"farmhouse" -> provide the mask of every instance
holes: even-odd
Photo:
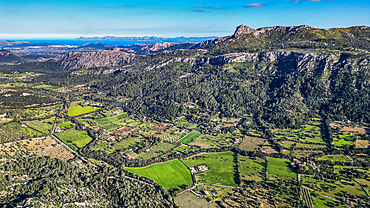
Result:
[[[191,173],[196,174],[194,173],[204,172],[210,170],[206,165],[198,165],[200,166],[195,166],[190,168],[191,172]]]

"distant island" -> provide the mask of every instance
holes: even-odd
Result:
[[[184,36],[172,38],[166,38],[153,36],[135,37],[120,37],[110,36],[106,36],[104,37],[81,37],[74,40],[78,41],[82,41],[99,40],[119,41],[147,41],[166,42],[186,43],[198,43],[207,40],[218,38],[214,36],[210,37],[184,37]]]

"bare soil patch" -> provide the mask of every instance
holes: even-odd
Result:
[[[37,153],[38,156],[48,156],[52,158],[56,158],[60,159],[64,161],[67,161],[74,158],[75,156],[63,146],[61,145],[57,145],[59,146],[53,147],[51,148]]]

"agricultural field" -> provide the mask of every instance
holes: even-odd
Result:
[[[25,121],[24,123],[28,126],[41,132],[44,134],[49,134],[52,129],[54,125],[55,116],[49,119],[43,120],[39,121],[41,120]]]
[[[166,189],[181,189],[193,184],[192,177],[190,171],[181,161],[176,159],[168,162],[160,163],[141,168],[124,168],[129,171],[137,174],[143,177],[147,177],[153,179],[157,183],[162,186]]]
[[[79,131],[74,128],[70,129],[69,129],[63,132],[60,132],[56,133],[56,136],[66,143],[71,143],[71,142],[77,145],[77,147],[83,147],[87,144],[92,141],[92,138],[89,136],[88,135],[86,131]]]
[[[346,145],[349,146],[353,145],[353,141],[354,137],[352,134],[343,133],[343,132],[341,133],[334,133],[333,135],[334,145],[337,147],[341,147]]]
[[[31,154],[42,151],[46,148],[49,148],[54,146],[58,144],[57,143],[56,141],[50,137],[39,137],[41,138],[36,138],[21,140],[14,142],[7,143],[3,144],[0,144],[0,156],[3,155],[13,156],[16,153]]]
[[[314,193],[315,192],[311,192],[311,196],[313,196],[313,201],[312,199],[315,208],[319,208],[334,207],[332,206],[339,208],[345,208],[348,206],[342,205],[340,203],[328,198],[322,196]]]
[[[122,118],[128,117],[127,116],[127,114],[121,114],[123,115],[119,115],[111,117],[104,118],[93,120],[100,126],[102,126],[107,124],[112,123]]]
[[[59,90],[62,88],[56,86],[48,85],[42,84],[44,85],[32,86],[35,88],[40,89],[40,88],[44,89]]]
[[[346,132],[356,134],[370,134],[370,127],[364,126],[360,126],[346,125],[348,126],[338,123],[331,123],[330,126],[334,129],[338,128],[340,132]]]
[[[193,142],[189,143],[189,145],[197,146],[203,148],[210,148],[216,145],[217,143],[218,142],[223,139],[223,135],[221,135],[215,136],[209,135],[204,134],[196,138]]]
[[[209,208],[215,208],[217,207],[212,204],[211,204],[205,199],[200,199],[196,197],[193,193],[189,192],[185,192],[185,193],[175,197],[175,204],[180,207],[183,208],[192,208],[196,207]]]
[[[42,136],[42,133],[26,127],[21,127],[20,123],[12,122],[10,123],[1,125],[0,128],[0,143],[5,143],[20,140],[28,138],[38,137]]]
[[[291,141],[282,141],[278,143],[283,147],[287,149],[290,149],[293,145],[293,148],[298,148],[315,149],[323,149],[327,147],[324,145],[315,144],[311,144],[299,143]]]
[[[259,182],[264,180],[265,170],[265,160],[260,158],[258,158],[252,159],[246,156],[242,156],[240,154],[238,158],[239,164],[239,166],[240,178],[243,184],[246,181],[254,181]]]
[[[361,198],[366,198],[366,194],[365,193],[357,183],[341,180],[342,181],[328,180],[324,181],[320,180],[317,180],[310,177],[306,177],[304,175],[301,179],[303,185],[315,190],[316,191],[331,197],[337,197],[344,198],[344,193],[348,193],[350,195],[354,195],[351,198],[354,196]]]
[[[97,110],[100,108],[90,107],[92,106],[87,106],[83,107],[79,105],[75,105],[77,106],[70,107],[68,113],[69,116],[76,116],[92,112]]]
[[[211,170],[206,172],[200,173],[195,175],[197,183],[207,183],[225,185],[233,186],[237,186],[234,179],[234,172],[235,174],[234,164],[233,160],[234,154],[233,152],[225,152],[221,153],[213,153],[197,155],[187,159],[182,160],[187,167],[192,167],[200,165],[207,165]]]
[[[355,144],[356,146],[356,148],[368,148],[370,144],[368,140],[356,140]]]
[[[259,146],[263,144],[265,141],[266,140],[256,137],[254,137],[246,136],[241,143],[239,148],[242,150],[249,151],[253,151],[259,148]]]
[[[65,121],[67,122],[60,123],[59,122],[57,126],[63,128],[69,128],[73,126],[73,123],[70,121]]]
[[[30,108],[23,110],[20,114],[23,116],[21,117],[33,118],[33,119],[37,118],[41,118],[52,115],[55,115],[61,107],[61,104],[56,104],[58,105],[54,105],[47,107],[34,108]]]
[[[177,148],[172,151],[173,153],[180,152],[181,152],[188,148],[188,146],[186,145],[181,145],[181,146]]]
[[[192,132],[190,133],[180,140],[179,142],[184,144],[188,144],[192,142],[198,137],[201,135],[200,133],[196,132]]]
[[[325,144],[324,139],[323,141],[323,136],[321,133],[321,125],[322,127],[321,121],[316,119],[313,119],[304,125],[302,125],[300,129],[276,129],[273,131],[275,135],[275,139],[282,141],[297,141],[304,143],[306,142],[320,144]]]
[[[144,154],[141,155],[137,158],[144,159],[148,159],[156,157],[160,157],[169,152],[170,152],[175,149],[177,145],[165,142],[161,142],[156,145],[151,147],[149,151],[145,151]]]
[[[37,153],[38,156],[48,156],[51,158],[56,158],[60,159],[64,161],[67,161],[74,158],[74,155],[68,150],[63,146],[61,145],[57,145],[59,146],[53,147],[51,148]]]
[[[94,148],[93,146],[93,150],[99,150],[104,151],[108,153],[112,153],[116,151],[117,150],[127,150],[133,148],[134,145],[139,143],[143,141],[144,139],[133,138],[131,137],[129,138],[127,138],[123,139],[116,143],[112,143],[107,141],[102,141],[98,143]]]
[[[170,129],[165,131],[163,134],[159,135],[159,139],[160,137],[162,141],[163,140],[171,142],[176,142],[186,135],[188,133],[184,132],[180,132],[176,133],[177,128],[172,128]]]
[[[283,177],[294,178],[298,177],[297,176],[297,173],[293,172],[295,171],[290,165],[290,160],[278,158],[269,157],[268,160],[268,164],[267,171],[269,175],[269,180],[271,177],[271,175],[275,175]]]
[[[323,156],[317,159],[325,160],[336,161],[350,161],[346,156],[342,155],[326,155],[324,156]]]

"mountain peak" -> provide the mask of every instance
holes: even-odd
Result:
[[[242,34],[250,34],[256,32],[256,30],[248,26],[244,25],[241,25],[237,27],[233,35],[233,37],[238,37]]]
[[[253,34],[254,36],[258,36],[259,34],[263,34],[269,31],[275,31],[287,33],[292,33],[312,28],[313,27],[307,26],[309,25],[291,26],[280,26],[268,27],[264,27],[256,29],[254,29],[248,26],[244,25],[241,25],[237,27],[233,35],[232,34],[232,38],[238,38],[243,34]]]

